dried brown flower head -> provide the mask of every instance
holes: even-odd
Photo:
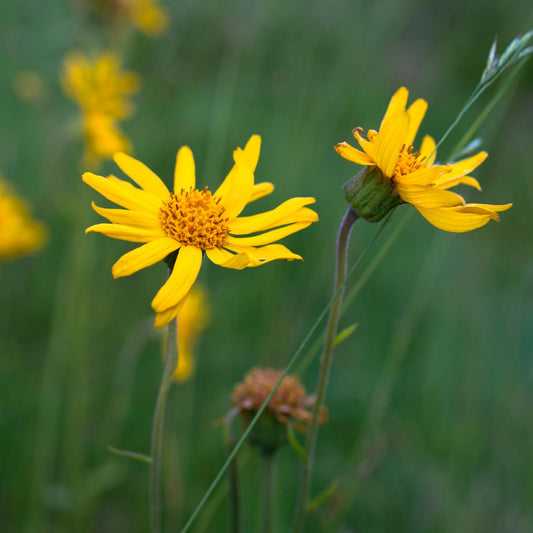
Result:
[[[312,411],[315,401],[314,395],[308,396],[298,377],[294,375],[287,375],[283,380],[268,403],[265,411],[270,413],[282,424],[291,423],[297,430],[306,431],[306,427],[310,424],[312,417]],[[270,368],[263,368],[255,367],[246,374],[243,382],[236,385],[232,393],[232,401],[236,408],[244,415],[258,411],[282,375],[283,371]],[[319,414],[320,424],[324,424],[329,416],[326,408],[322,407]]]

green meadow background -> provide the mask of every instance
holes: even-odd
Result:
[[[333,281],[335,234],[345,209],[341,186],[358,168],[335,154],[333,144],[350,138],[354,126],[377,127],[393,92],[402,85],[430,103],[421,131],[440,138],[477,83],[495,35],[502,47],[533,26],[533,12],[527,0],[458,2],[313,0],[166,2],[172,23],[165,35],[153,40],[134,30],[129,36],[111,34],[81,15],[74,2],[21,0],[1,4],[2,80],[0,158],[1,171],[33,205],[35,215],[49,226],[49,243],[39,253],[0,265],[0,522],[5,532],[147,532],[148,467],[143,463],[111,454],[108,445],[149,454],[151,418],[162,369],[160,332],[152,328],[151,299],[166,277],[163,263],[116,282],[110,275],[111,264],[133,245],[82,232],[98,219],[89,202],[102,199],[80,181],[83,144],[76,134],[78,110],[62,93],[59,80],[64,55],[70,50],[99,51],[111,43],[122,51],[126,68],[140,72],[143,82],[135,115],[122,125],[134,144],[134,153],[170,185],[176,150],[185,143],[194,150],[199,183],[217,187],[230,168],[232,150],[257,132],[264,139],[256,179],[275,182],[276,191],[246,211],[268,210],[291,196],[316,196],[320,222],[283,241],[306,259],[237,272],[204,263],[198,282],[208,291],[212,320],[197,345],[197,370],[193,380],[170,390],[164,449],[165,532],[179,532],[222,465],[226,453],[222,428],[214,424],[229,411],[231,389],[253,365],[284,367],[328,301]],[[490,157],[475,173],[484,191],[463,190],[470,202],[515,203],[501,221],[467,234],[449,234],[432,227],[410,206],[399,209],[348,282],[347,292],[355,294],[341,318],[341,328],[358,322],[358,329],[336,352],[326,401],[331,417],[319,436],[313,495],[338,480],[338,489],[308,520],[306,532],[470,532],[524,533],[533,531],[533,172],[533,68],[531,61],[479,131]],[[259,460],[246,446],[239,456],[244,533],[259,531]],[[278,532],[288,531],[296,498],[298,457],[288,446],[279,453]],[[222,483],[191,530],[197,533],[227,531],[227,500]],[[22,70],[36,71],[45,81],[45,96],[33,105],[22,101],[13,90],[13,77]],[[350,264],[355,264],[379,227],[359,221],[351,235]],[[489,90],[439,152],[444,159],[494,93]],[[301,373],[308,391],[316,387],[317,357]],[[100,172],[118,172],[110,162]]]

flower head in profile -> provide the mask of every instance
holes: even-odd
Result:
[[[178,364],[173,376],[173,380],[177,382],[184,382],[190,379],[194,372],[195,366],[195,360],[193,350],[199,334],[206,326],[209,318],[209,310],[206,301],[205,292],[199,288],[193,287],[185,300],[177,317]]]
[[[27,203],[15,195],[11,187],[4,181],[0,174],[0,260],[13,259],[32,252],[40,248],[43,244],[46,238],[46,231],[43,225],[32,218]]]
[[[265,411],[273,415],[280,424],[290,423],[303,432],[312,420],[312,411],[315,401],[314,396],[307,396],[305,389],[296,375],[286,375],[267,404]],[[282,375],[283,371],[270,368],[261,368],[255,367],[246,374],[243,382],[236,385],[233,390],[231,398],[236,409],[242,414],[255,414],[261,407]],[[321,424],[326,423],[328,416],[328,410],[323,406],[319,415]]]
[[[315,199],[310,197],[289,199],[271,211],[249,216],[239,216],[247,204],[272,192],[274,186],[269,183],[254,184],[254,174],[258,161],[261,141],[259,136],[253,135],[244,149],[238,148],[234,151],[234,166],[214,194],[207,188],[197,188],[193,155],[186,145],[178,151],[174,175],[174,192],[170,192],[160,178],[142,163],[123,153],[116,154],[114,158],[117,164],[140,188],[113,176],[105,177],[86,172],[82,180],[101,194],[124,209],[101,208],[93,204],[93,209],[111,222],[90,226],[86,232],[98,232],[113,238],[144,244],[122,256],[113,266],[112,273],[115,278],[129,275],[166,258],[172,269],[169,278],[153,299],[152,306],[156,313],[155,327],[163,327],[176,317],[184,300],[198,276],[204,254],[212,262],[220,266],[239,270],[248,267],[257,267],[277,259],[293,260],[302,258],[276,241],[308,226],[319,219],[315,212],[305,206],[314,203]]]
[[[512,204],[496,205],[466,203],[463,197],[449,190],[456,185],[463,184],[481,190],[478,180],[468,175],[485,160],[488,154],[483,152],[464,160],[451,164],[436,164],[436,143],[428,134],[423,138],[419,150],[415,150],[413,143],[427,108],[427,102],[422,99],[415,100],[407,109],[408,90],[402,86],[393,96],[378,131],[370,129],[365,137],[362,128],[355,128],[353,134],[363,151],[357,149],[345,142],[336,145],[335,149],[343,158],[367,167],[358,177],[351,180],[345,185],[345,197],[362,217],[375,222],[402,202],[412,204],[429,222],[438,228],[452,232],[466,232],[480,227],[492,220],[499,221],[498,212],[511,208]]]

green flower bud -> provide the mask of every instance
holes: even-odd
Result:
[[[393,192],[394,185],[391,179],[385,178],[380,169],[376,166],[369,166],[345,183],[343,187],[345,198],[349,205],[357,212],[359,216],[370,222],[377,222],[381,220],[392,210],[404,202],[399,195]]]
[[[287,437],[285,424],[281,423],[271,412],[264,411],[250,433],[249,439],[249,443],[260,451],[264,455],[270,455],[276,453],[280,447],[284,446],[287,442]],[[255,414],[254,412],[244,412],[243,417],[247,426]]]

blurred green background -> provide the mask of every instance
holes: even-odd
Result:
[[[328,300],[333,280],[335,234],[345,208],[340,185],[357,171],[331,148],[356,126],[377,127],[391,95],[402,84],[430,103],[421,131],[440,137],[478,81],[494,36],[502,46],[533,26],[530,1],[421,2],[352,1],[166,2],[172,25],[162,37],[153,40],[136,31],[119,41],[66,2],[23,0],[1,3],[2,82],[1,171],[34,206],[35,215],[49,225],[50,241],[40,253],[0,265],[1,441],[0,520],[4,532],[141,532],[147,530],[147,465],[110,454],[107,444],[145,453],[149,451],[151,418],[161,372],[161,333],[153,330],[149,302],[166,277],[163,264],[114,282],[109,271],[114,261],[133,246],[82,231],[100,218],[90,210],[90,200],[101,198],[80,181],[83,145],[73,134],[79,111],[61,92],[59,78],[65,53],[75,48],[88,52],[113,44],[122,50],[126,69],[138,71],[144,79],[135,115],[123,124],[138,156],[170,185],[176,149],[186,143],[194,150],[199,183],[216,187],[230,168],[232,150],[257,132],[263,137],[257,180],[274,181],[277,190],[251,209],[269,209],[292,196],[316,196],[320,222],[283,242],[306,259],[301,264],[278,262],[240,273],[205,263],[198,281],[208,289],[212,321],[198,344],[196,378],[171,390],[164,454],[165,531],[179,531],[222,465],[225,455],[223,431],[213,423],[229,411],[232,386],[254,365],[284,366]],[[358,331],[337,350],[326,400],[331,420],[320,432],[313,492],[317,494],[338,478],[339,490],[308,520],[308,532],[533,532],[533,282],[532,179],[533,69],[530,63],[479,132],[491,156],[476,173],[484,192],[464,191],[471,202],[515,203],[501,220],[469,234],[454,235],[436,230],[408,206],[399,210],[350,280],[348,293],[382,251],[387,253],[341,318],[341,328],[358,321]],[[279,456],[278,531],[288,531],[296,496],[299,460],[288,447]],[[258,531],[258,459],[246,449],[241,455],[243,532]],[[31,105],[17,97],[11,82],[20,70],[33,70],[45,79],[45,96]],[[220,489],[204,510],[193,531],[226,531],[227,499]],[[350,260],[353,265],[378,228],[362,221],[353,231]],[[439,152],[444,158],[491,96],[484,96]],[[315,387],[318,362],[315,358],[302,377],[309,391]],[[101,172],[117,172],[109,162]]]

